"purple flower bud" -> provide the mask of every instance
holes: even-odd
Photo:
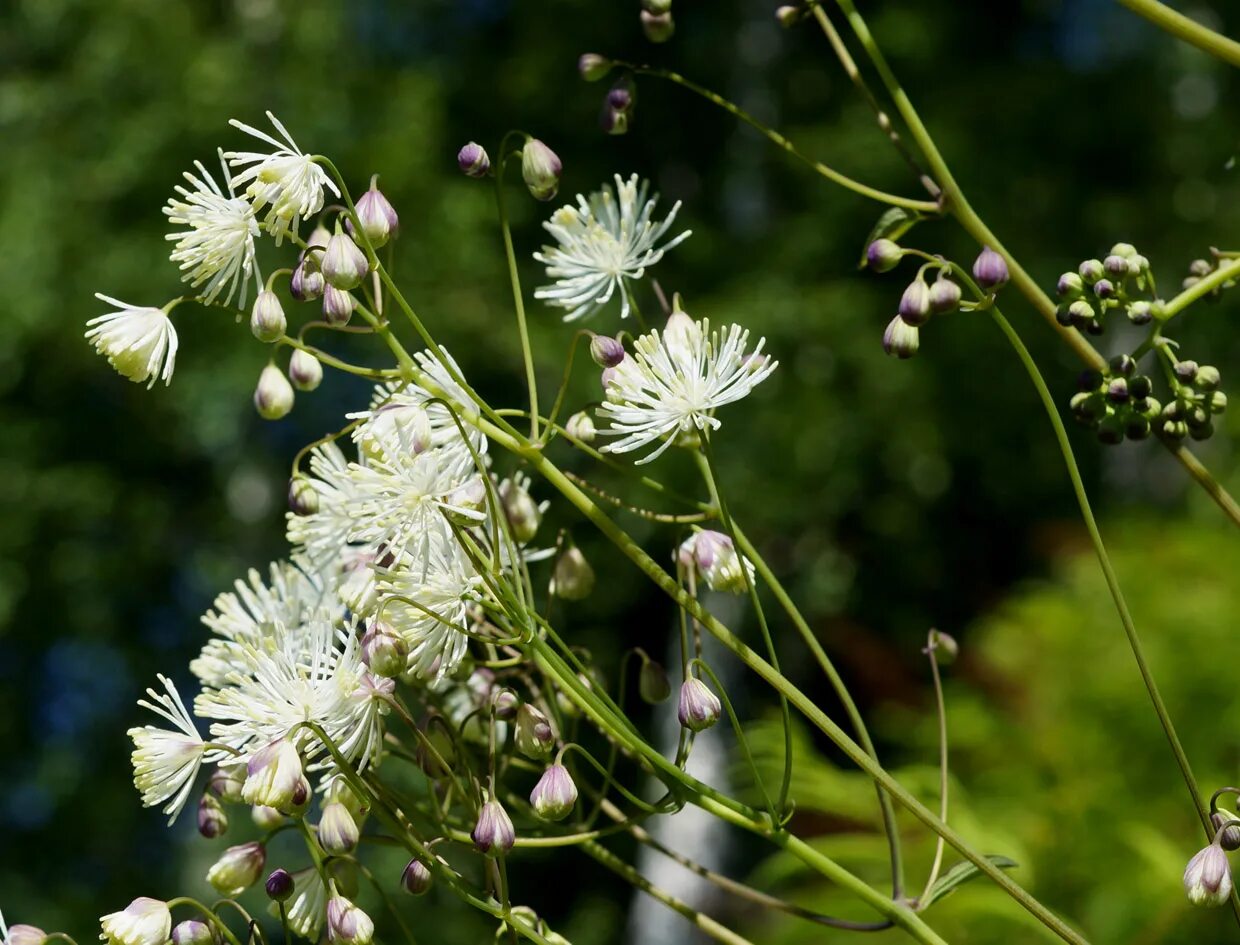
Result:
[[[371,186],[356,202],[355,208],[364,235],[375,248],[382,246],[391,238],[398,234],[399,226],[399,218],[393,206],[376,186],[376,181],[372,180]],[[350,236],[357,237],[351,217],[346,217],[345,225]]]
[[[432,883],[432,875],[427,866],[415,857],[409,861],[402,874],[401,881],[402,888],[407,892],[413,895],[418,896],[425,894],[429,889]]]
[[[495,718],[501,720],[512,720],[516,715],[520,705],[520,701],[516,693],[510,688],[504,687],[495,692],[492,698]]]
[[[531,194],[538,200],[549,201],[556,196],[562,171],[562,161],[548,146],[538,139],[528,138],[522,150],[522,170],[523,178]]]
[[[225,802],[238,803],[242,801],[242,787],[244,780],[245,766],[236,764],[227,766],[222,765],[213,772],[208,780],[207,789],[212,795]]]
[[[530,794],[530,802],[537,816],[543,820],[560,821],[570,813],[578,798],[578,791],[566,767],[557,763],[548,766]]]
[[[227,815],[219,801],[211,793],[206,793],[201,798],[197,812],[197,827],[201,836],[208,839],[214,839],[224,834],[227,830],[229,823]]]
[[[612,71],[614,63],[605,57],[594,53],[585,53],[578,58],[578,72],[585,81],[592,82],[602,79]]]
[[[287,325],[286,317],[278,298],[273,292],[263,291],[258,294],[252,307],[250,325],[253,336],[264,343],[272,343],[284,335]]]
[[[8,928],[7,945],[45,945],[48,939],[47,932],[37,927],[26,924],[16,924]]]
[[[907,286],[902,296],[898,307],[899,314],[908,325],[919,326],[927,321],[931,314],[930,290],[928,285],[919,277]]]
[[[962,293],[960,287],[947,276],[941,274],[930,288],[930,310],[936,314],[944,314],[955,310],[960,304]]]
[[[1066,272],[1060,276],[1057,285],[1057,291],[1060,297],[1067,299],[1077,297],[1082,293],[1084,286],[1083,280],[1080,275],[1074,272]]]
[[[604,133],[611,135],[621,135],[626,134],[629,128],[629,112],[616,109],[605,103],[600,114],[599,124],[600,128]]]
[[[483,146],[471,141],[460,149],[457,156],[458,166],[462,173],[472,178],[481,178],[487,175],[491,167],[489,156]]]
[[[985,247],[974,262],[972,270],[974,277],[980,286],[985,289],[996,289],[1002,287],[1009,279],[1008,267],[1003,257],[989,247]]]
[[[312,481],[305,476],[297,475],[290,479],[288,490],[288,506],[290,511],[297,515],[304,516],[316,513],[319,508],[319,494]]]
[[[172,945],[216,945],[216,939],[211,927],[202,921],[191,919],[180,922],[172,929],[171,938]],[[9,945],[14,945],[14,940],[11,929],[8,941]]]
[[[308,392],[315,390],[320,386],[323,378],[323,371],[321,363],[314,355],[300,349],[296,349],[291,353],[288,369],[288,374],[290,381],[297,390]]]
[[[720,701],[701,679],[690,677],[681,685],[678,707],[678,718],[682,726],[694,732],[700,732],[713,726],[719,719],[722,709]]]
[[[228,848],[208,871],[206,879],[220,894],[229,897],[237,895],[258,881],[266,859],[265,846],[258,842],[252,842]]]
[[[319,268],[318,259],[319,253],[307,252],[302,253],[300,260],[293,272],[290,282],[290,292],[297,301],[312,301],[322,295],[326,283]]]
[[[1183,883],[1188,899],[1193,905],[1204,906],[1216,906],[1224,904],[1229,898],[1233,885],[1227,856],[1220,844],[1213,843],[1192,857],[1186,867],[1183,877]]]
[[[344,804],[332,801],[324,806],[318,829],[319,844],[326,853],[333,856],[344,856],[355,850],[360,840],[360,831],[356,822]]]
[[[1093,285],[1094,294],[1099,298],[1105,299],[1115,295],[1115,286],[1109,279],[1103,278],[1096,281]]]
[[[262,371],[253,396],[254,407],[262,418],[269,420],[279,420],[290,412],[294,404],[294,391],[284,374],[275,364],[268,364]]]
[[[632,91],[626,80],[620,80],[609,90],[607,97],[607,104],[613,109],[620,111],[628,111],[633,103],[633,96]]]
[[[1113,254],[1106,257],[1103,261],[1103,266],[1106,273],[1114,279],[1122,279],[1128,276],[1130,271],[1129,260],[1123,256]]]
[[[515,833],[511,820],[502,806],[497,800],[492,799],[482,805],[476,825],[471,834],[474,844],[479,851],[488,855],[496,855],[505,854],[510,851],[515,843]]]
[[[666,42],[673,36],[675,29],[673,18],[671,12],[653,13],[647,10],[642,10],[640,15],[642,28],[645,36],[650,42],[658,44]]]
[[[515,742],[517,750],[524,756],[533,760],[547,759],[554,747],[555,739],[553,730],[546,716],[537,708],[527,702],[521,705],[517,712]]]
[[[1240,819],[1235,814],[1222,810],[1218,810],[1211,815],[1211,821],[1218,838],[1218,842],[1224,850],[1233,851],[1240,848]]]
[[[347,291],[339,289],[331,285],[326,285],[322,293],[322,311],[324,319],[328,324],[339,327],[348,323],[356,306],[356,299]]]
[[[276,868],[268,877],[265,884],[266,895],[275,902],[285,902],[291,897],[294,891],[294,880],[291,874],[283,868]]]
[[[906,323],[898,314],[889,324],[885,330],[882,341],[883,347],[886,353],[900,359],[906,359],[915,355],[919,348],[919,329]]]
[[[1089,259],[1082,262],[1078,268],[1079,275],[1085,283],[1091,285],[1099,279],[1103,277],[1105,271],[1101,261],[1096,259]]]
[[[890,239],[881,238],[871,242],[867,249],[866,258],[868,266],[877,272],[882,273],[888,272],[896,267],[904,254],[898,245]]]
[[[322,254],[320,261],[320,268],[328,284],[342,290],[350,290],[360,285],[370,269],[366,256],[347,233],[338,230],[331,238]]]
[[[386,678],[395,678],[402,674],[407,666],[409,648],[405,639],[385,624],[376,622],[365,632],[362,641],[362,653],[364,661],[373,673]]]
[[[616,366],[624,360],[626,354],[622,343],[616,339],[609,336],[594,334],[590,342],[590,353],[595,363],[604,368],[611,368]]]
[[[372,919],[358,907],[348,900],[340,896],[335,896],[328,902],[326,910],[329,942],[341,945],[370,945],[374,936],[374,927]]]

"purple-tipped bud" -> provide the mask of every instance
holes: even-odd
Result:
[[[278,420],[287,415],[293,407],[295,397],[293,389],[283,372],[274,364],[268,364],[262,371],[253,396],[253,403],[260,416],[268,420]]]
[[[374,925],[372,920],[365,912],[348,900],[340,896],[335,896],[328,902],[326,910],[329,942],[341,945],[370,945],[374,936]]]
[[[1066,272],[1060,276],[1057,285],[1057,292],[1061,298],[1070,299],[1074,299],[1080,296],[1084,288],[1084,284],[1083,280],[1079,274],[1074,272]]]
[[[272,291],[261,291],[256,298],[251,313],[250,327],[255,338],[266,343],[272,343],[284,335],[287,325],[286,317],[278,298]]]
[[[562,171],[562,161],[548,146],[538,139],[529,138],[522,149],[522,173],[524,181],[531,194],[538,200],[549,201],[556,196]]]
[[[530,802],[536,815],[543,820],[552,821],[560,821],[570,813],[578,798],[578,790],[566,767],[557,763],[547,767],[531,793]]]
[[[350,290],[360,285],[370,269],[366,256],[347,233],[338,230],[331,238],[322,254],[320,261],[320,268],[328,284],[342,290]]]
[[[1153,307],[1150,302],[1142,300],[1134,302],[1127,307],[1127,316],[1131,323],[1135,325],[1142,326],[1148,324],[1153,318]]]
[[[678,718],[682,726],[694,732],[700,732],[713,726],[719,719],[722,709],[720,701],[710,689],[697,677],[690,677],[681,685],[678,707]]]
[[[594,421],[588,412],[582,411],[571,416],[565,424],[565,430],[568,435],[587,444],[593,443],[596,439],[597,429]]]
[[[578,58],[578,72],[585,81],[592,82],[600,80],[608,75],[614,67],[614,63],[605,57],[594,53],[585,53]]]
[[[498,800],[491,799],[482,805],[476,825],[471,834],[474,844],[479,851],[487,855],[499,855],[508,853],[515,843],[515,831],[508,815]]]
[[[230,803],[239,803],[243,800],[242,795],[242,789],[246,770],[244,765],[235,764],[227,766],[222,765],[213,772],[208,780],[207,789],[211,794],[223,801]]]
[[[362,640],[362,652],[363,660],[373,673],[386,678],[397,678],[407,669],[409,648],[405,638],[383,623],[375,622],[365,633]]]
[[[265,883],[265,890],[268,897],[275,902],[285,902],[293,895],[295,883],[291,874],[283,868],[276,868],[268,877]]]
[[[323,378],[323,371],[321,363],[314,355],[300,349],[295,349],[291,355],[288,367],[288,374],[290,381],[297,390],[308,392],[315,390],[320,386]]]
[[[594,334],[590,342],[590,354],[595,363],[604,368],[613,368],[620,364],[626,356],[622,343],[616,339],[609,336]]]
[[[800,20],[802,15],[802,11],[800,7],[789,5],[784,5],[777,8],[775,15],[778,23],[785,29],[791,28],[797,24]]]
[[[980,286],[985,289],[997,289],[1003,286],[1010,278],[1007,264],[1003,257],[989,247],[985,247],[974,262],[972,270],[974,277]]]
[[[1116,289],[1112,281],[1106,278],[1103,278],[1096,281],[1093,285],[1093,291],[1096,297],[1103,299],[1112,297],[1115,293]]]
[[[1185,383],[1192,383],[1198,370],[1198,363],[1192,360],[1185,360],[1177,362],[1174,368],[1174,372],[1179,380]]]
[[[265,846],[258,842],[252,842],[228,848],[208,871],[206,879],[220,894],[229,897],[238,895],[258,881],[266,859]]]
[[[633,103],[633,96],[632,89],[627,80],[622,79],[609,90],[606,101],[611,108],[622,112],[630,109]]]
[[[195,919],[189,919],[179,923],[172,929],[171,936],[172,945],[216,945],[216,939],[210,926],[203,922]],[[11,928],[7,945],[16,945]]]
[[[211,793],[206,793],[201,798],[197,812],[197,827],[201,836],[208,839],[214,839],[222,835],[227,831],[229,824],[228,817],[219,801]]]
[[[1086,259],[1078,266],[1078,273],[1085,284],[1091,285],[1104,276],[1105,270],[1101,261],[1096,259]]]
[[[1103,267],[1107,275],[1116,280],[1121,280],[1127,277],[1130,273],[1130,260],[1124,256],[1113,254],[1107,256],[1103,261]]]
[[[554,732],[546,716],[537,708],[527,702],[521,705],[517,712],[515,742],[517,750],[526,757],[532,760],[541,760],[550,756],[555,744]]]
[[[661,664],[644,656],[639,673],[639,694],[643,701],[652,705],[661,703],[670,696],[671,688],[667,673]]]
[[[642,10],[640,15],[643,32],[645,36],[650,42],[658,44],[666,42],[671,39],[675,31],[675,25],[671,12],[653,13],[647,10]]]
[[[927,321],[931,314],[930,290],[928,285],[919,277],[909,284],[902,296],[898,307],[899,314],[908,325],[919,326]]]
[[[264,831],[271,831],[287,822],[286,816],[275,808],[263,805],[254,805],[251,810],[251,818],[256,827]]]
[[[322,312],[324,320],[330,325],[338,327],[348,323],[356,307],[356,301],[350,292],[328,285],[324,289],[322,295]]]
[[[1219,906],[1228,901],[1233,885],[1227,856],[1219,843],[1213,843],[1192,857],[1187,865],[1183,877],[1183,883],[1188,899],[1194,906]]]
[[[26,924],[16,924],[8,928],[7,945],[44,945],[48,940],[48,935],[41,928]]]
[[[1078,299],[1071,304],[1068,309],[1070,323],[1079,327],[1084,327],[1092,323],[1096,317],[1096,312],[1092,305],[1084,299]]]
[[[520,706],[520,700],[515,691],[507,687],[503,687],[494,692],[492,697],[493,709],[495,718],[506,721],[515,718]]]
[[[897,315],[889,324],[885,330],[882,341],[883,347],[887,354],[901,359],[910,358],[916,354],[919,348],[919,329],[915,326],[907,324],[901,316]]]
[[[371,186],[357,201],[355,207],[362,231],[373,247],[379,247],[398,234],[399,226],[399,218],[394,208],[382,192],[377,189],[376,181],[372,181]],[[352,219],[346,218],[346,228],[350,236],[356,237]]]
[[[486,176],[489,172],[491,165],[488,153],[481,145],[471,141],[460,149],[457,156],[458,166],[462,173],[472,178],[481,178]]]
[[[242,790],[243,800],[249,804],[273,807],[284,812],[296,806],[296,799],[303,776],[300,754],[289,739],[279,739],[254,752],[247,765],[247,774]]]
[[[1234,851],[1240,848],[1240,818],[1234,814],[1223,810],[1217,810],[1211,816],[1211,822],[1217,834],[1218,841],[1225,851]]]
[[[930,288],[930,310],[936,314],[943,314],[953,311],[959,306],[962,296],[961,287],[945,275],[941,274]]]
[[[352,815],[344,804],[332,801],[324,806],[318,829],[319,844],[326,853],[335,856],[344,856],[355,850],[360,840],[360,830]]]
[[[429,868],[421,861],[415,858],[409,861],[402,874],[401,885],[406,892],[416,896],[420,896],[426,893],[432,884],[433,878]]]
[[[326,284],[318,265],[318,253],[303,252],[300,260],[293,272],[290,282],[290,292],[297,301],[311,301],[320,297]]]
[[[593,589],[595,581],[594,571],[580,550],[574,545],[566,549],[556,561],[550,583],[550,594],[566,600],[582,600],[589,596]]]
[[[304,516],[316,513],[319,509],[319,493],[310,479],[304,476],[298,475],[290,479],[288,490],[288,506],[290,511],[297,515]]]
[[[891,239],[881,238],[873,241],[868,247],[866,254],[867,265],[876,272],[883,273],[890,271],[896,267],[904,254],[903,250]]]
[[[605,103],[600,113],[599,126],[604,133],[611,135],[622,135],[627,133],[629,129],[629,115],[627,111],[615,109]]]

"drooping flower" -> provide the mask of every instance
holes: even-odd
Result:
[[[275,237],[278,246],[287,234],[296,233],[302,220],[318,212],[324,205],[324,189],[339,197],[339,190],[321,166],[300,150],[283,124],[269,110],[266,115],[283,140],[279,140],[258,129],[234,119],[229,124],[274,148],[272,152],[255,152],[235,151],[223,154],[233,169],[244,168],[231,179],[231,186],[244,186],[256,213],[269,208],[262,222],[264,228]]]
[[[727,535],[713,530],[698,530],[679,546],[677,556],[680,564],[706,582],[710,590],[743,593],[754,579],[754,564],[737,552],[731,538]],[[746,577],[748,571],[748,584]]]
[[[745,352],[749,332],[734,324],[721,332],[711,332],[708,320],[696,321],[681,312],[675,312],[663,332],[655,330],[635,340],[633,356],[625,358],[606,378],[606,400],[599,408],[599,413],[611,420],[608,433],[622,438],[601,448],[603,452],[625,453],[663,440],[652,453],[636,462],[647,463],[665,451],[680,434],[691,434],[721,426],[713,413],[720,407],[741,399],[772,373],[779,363],[760,357],[765,338],[760,340],[751,354]]]
[[[150,807],[171,800],[162,810],[169,815],[169,823],[174,822],[186,803],[207,750],[173,682],[160,674],[157,678],[167,691],[161,693],[151,688],[146,691],[152,701],[140,700],[138,704],[171,723],[175,730],[162,729],[150,725],[128,729],[127,733],[135,745],[132,755],[135,787],[141,792],[143,806]]]
[[[187,172],[183,175],[193,189],[179,185],[174,189],[181,197],[172,196],[164,210],[171,224],[187,228],[167,235],[166,240],[177,241],[170,258],[181,267],[183,279],[196,289],[206,283],[202,297],[210,303],[223,293],[224,304],[229,304],[240,287],[240,306],[244,308],[248,281],[252,273],[260,280],[255,261],[255,239],[260,233],[254,209],[246,199],[236,196],[220,150],[219,157],[228,187],[226,195],[201,162],[194,162],[199,175]]]
[[[572,321],[591,316],[610,301],[618,289],[621,296],[621,318],[627,317],[631,307],[628,283],[641,278],[646,269],[660,261],[664,253],[690,236],[690,230],[658,245],[671,228],[681,204],[677,202],[662,222],[651,219],[658,197],[648,198],[648,183],[634,174],[626,181],[616,174],[614,190],[607,184],[587,198],[578,194],[577,205],[564,205],[542,226],[557,240],[558,246],[546,246],[533,257],[544,264],[553,284],[536,289],[535,297],[568,311],[563,320]]]
[[[171,935],[171,914],[168,906],[165,902],[146,897],[139,897],[131,902],[124,910],[103,916],[100,920],[102,931],[100,939],[110,945],[165,945]]]
[[[97,352],[105,356],[117,372],[136,383],[148,381],[148,390],[159,378],[169,385],[174,370],[178,341],[176,332],[167,313],[159,308],[134,306],[96,292],[96,298],[115,306],[116,310],[89,320],[85,337],[93,343]]]

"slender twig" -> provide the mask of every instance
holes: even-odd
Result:
[[[948,744],[945,703],[937,653],[940,643],[937,631],[931,629],[925,650],[929,661],[935,696],[939,746],[940,800],[939,817],[945,824],[948,819]],[[942,863],[944,851],[944,842],[942,837],[937,837],[934,860],[922,893],[917,900],[918,904],[924,903],[937,880]]]
[[[1211,54],[1233,66],[1240,67],[1240,43],[1216,32],[1196,21],[1166,6],[1157,0],[1116,0],[1123,6],[1145,18],[1164,31]]]

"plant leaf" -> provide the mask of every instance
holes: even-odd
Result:
[[[924,908],[948,895],[960,886],[981,875],[980,869],[970,861],[962,861],[957,863],[944,873],[933,885],[920,905]],[[1018,866],[1017,862],[1005,856],[992,854],[984,857],[999,869],[1012,869]]]

